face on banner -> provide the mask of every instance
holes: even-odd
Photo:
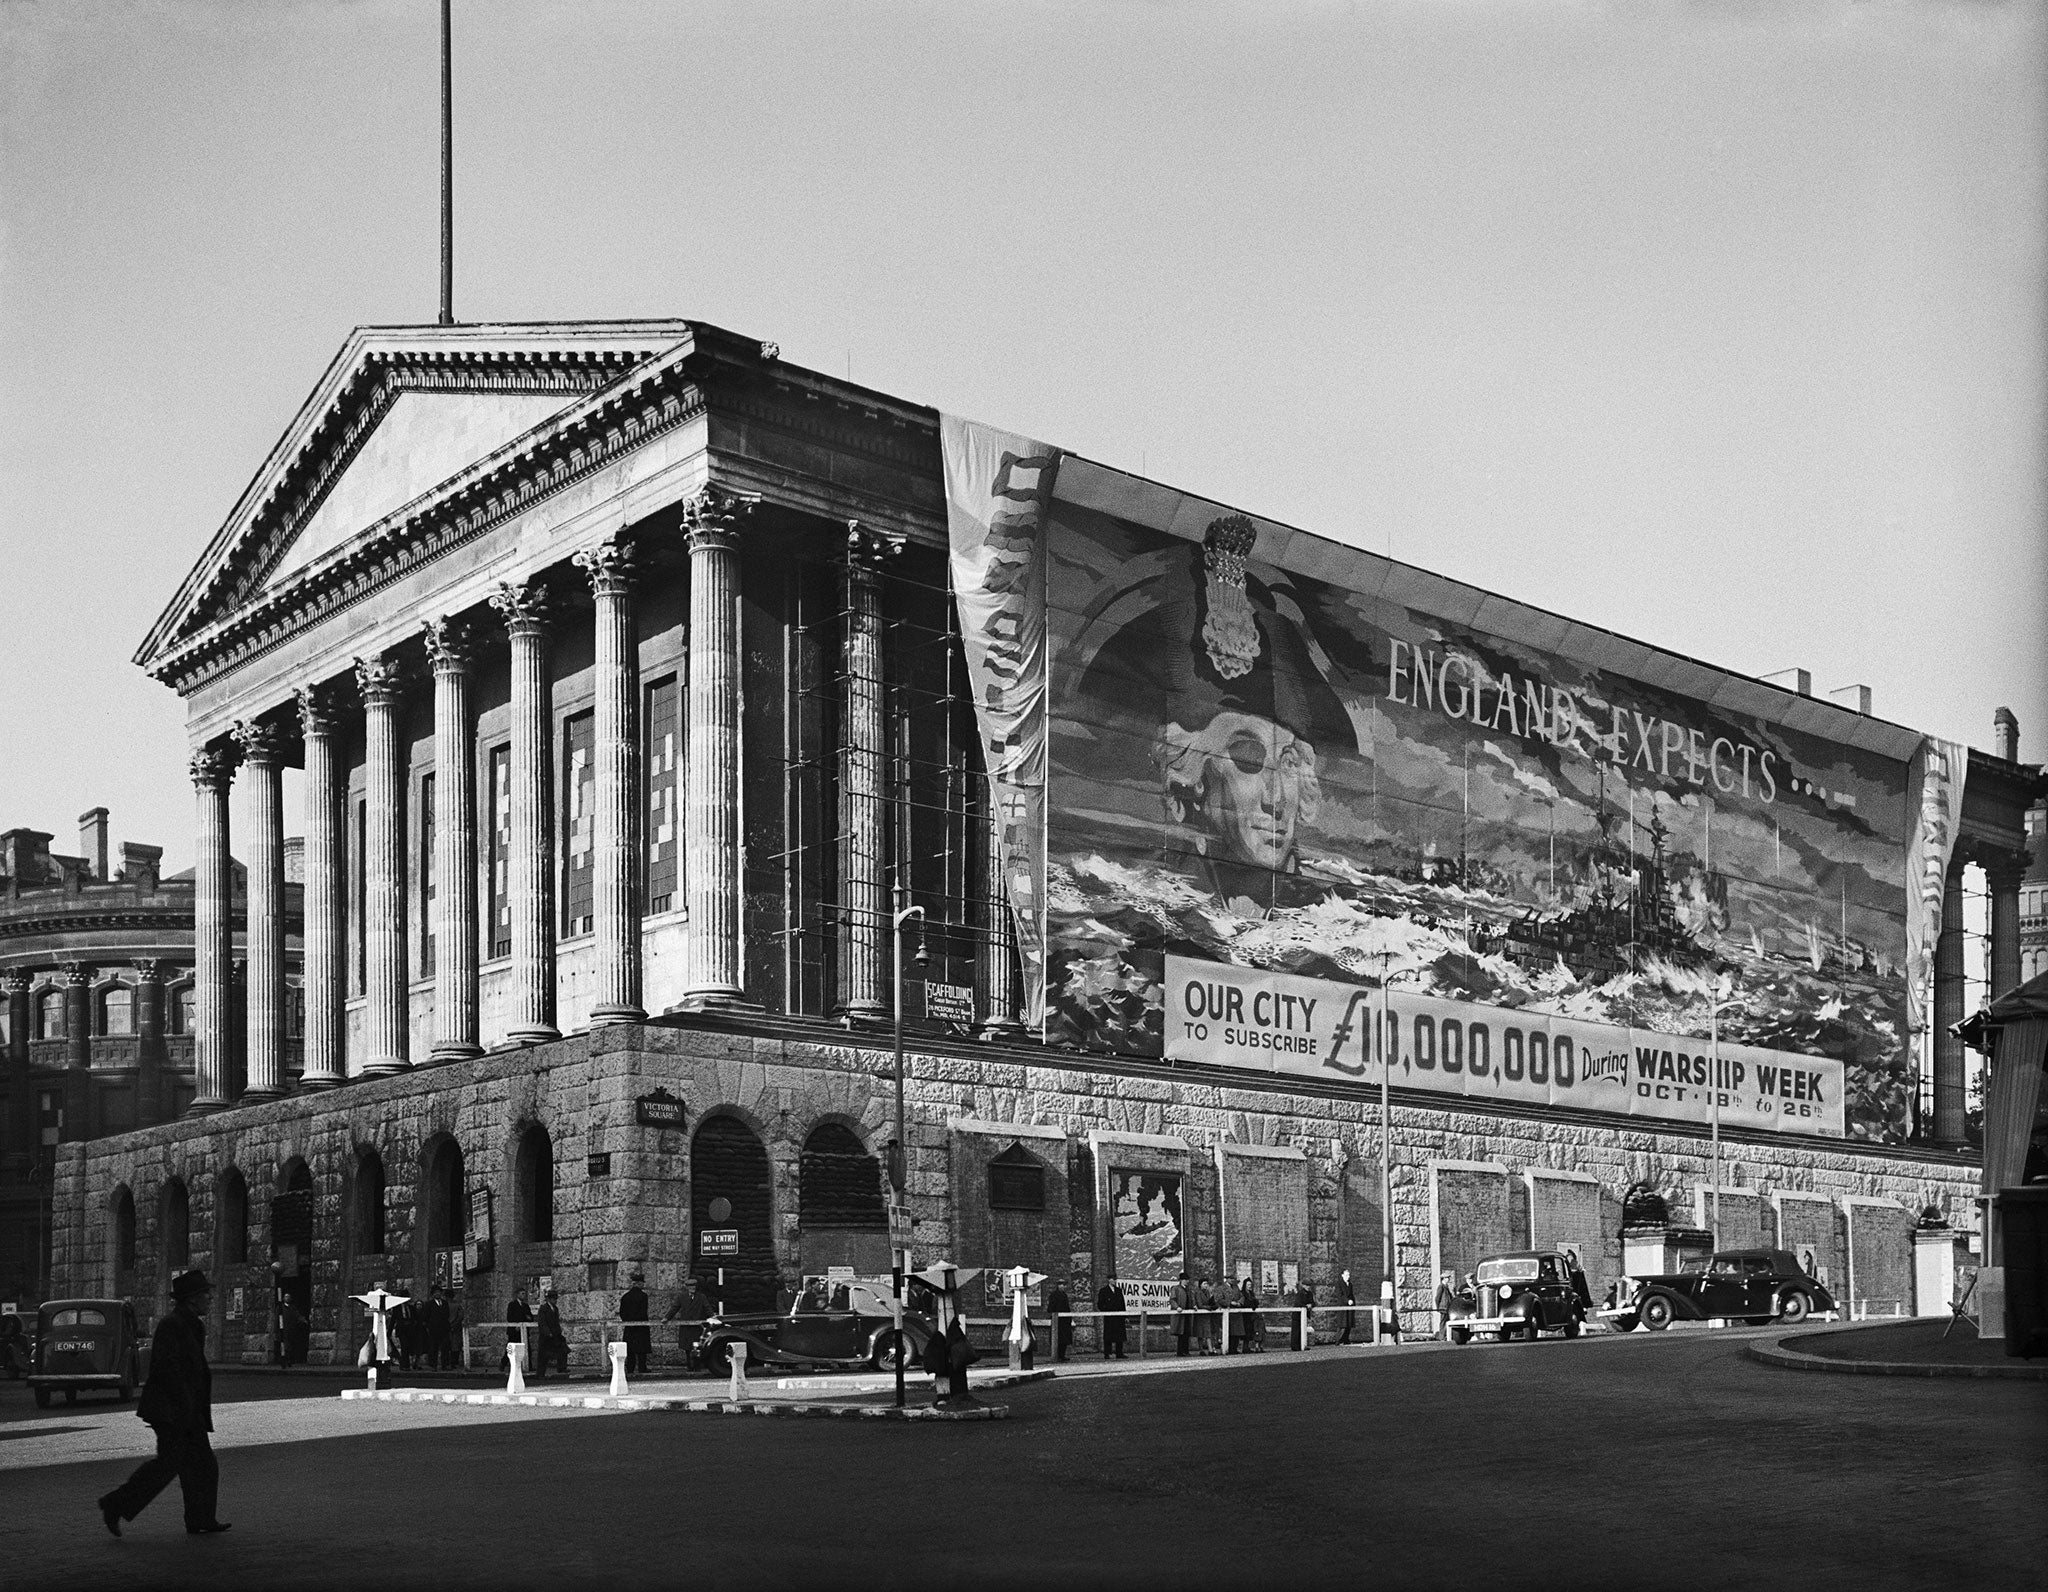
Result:
[[[1045,509],[1048,755],[1045,814],[1047,1037],[1096,1050],[1191,1059],[1190,1019],[1166,974],[1170,954],[1249,969],[1272,967],[1343,990],[1316,1019],[1340,1020],[1351,989],[1386,979],[1418,997],[1524,1014],[1518,1022],[1430,1014],[1420,1045],[1486,1045],[1486,1089],[1549,1092],[1560,1039],[1575,1073],[1586,1054],[1642,1112],[1659,1103],[1684,1118],[1709,1091],[1696,1059],[1718,1014],[1724,1058],[1763,1052],[1767,1069],[1816,1060],[1829,1097],[1765,1096],[1762,1075],[1745,1075],[1746,1112],[1781,1126],[1880,1138],[1904,1133],[1913,1079],[1906,1020],[1908,772],[1905,760],[1756,715],[1770,693],[1695,665],[1684,691],[1631,676],[1634,644],[1515,639],[1477,623],[1484,605],[1457,623],[1412,605],[1422,577],[1330,543],[1300,555],[1316,577],[1259,556],[1311,540],[1069,458]],[[1241,1021],[1229,1066],[1306,1057],[1306,1011],[1281,1004],[1270,1025]],[[1410,1071],[1433,1070],[1425,1047]]]

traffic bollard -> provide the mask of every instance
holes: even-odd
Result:
[[[623,1342],[612,1342],[605,1345],[611,1362],[611,1377],[609,1391],[610,1396],[624,1396],[629,1392],[625,1372],[625,1362],[629,1346]]]
[[[729,1397],[732,1402],[741,1402],[747,1398],[746,1364],[747,1350],[744,1344],[735,1343],[728,1346],[731,1375]]]
[[[521,1394],[526,1391],[523,1375],[523,1364],[525,1349],[523,1342],[512,1342],[507,1344],[506,1355],[509,1369],[506,1391],[509,1395]]]

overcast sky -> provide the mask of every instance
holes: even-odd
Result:
[[[2048,238],[2043,4],[1551,4],[774,6],[455,0],[458,319],[692,316],[781,343],[784,358],[1008,428],[1744,672],[1810,667],[1818,690],[1867,682],[1882,716],[1988,748],[1993,708],[2013,705],[2030,759],[2048,753],[2048,530],[2044,530],[2044,236]],[[431,321],[437,309],[438,76],[436,0],[157,4],[0,0],[0,824],[53,830],[67,850],[83,808],[112,807],[114,832],[190,861],[192,813],[180,703],[128,660],[352,326]]]

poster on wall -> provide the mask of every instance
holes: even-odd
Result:
[[[1575,1023],[1693,1056],[1717,1013],[1723,1041],[1834,1077],[1841,1116],[1774,1118],[1785,1128],[1883,1140],[1906,1134],[1913,1080],[1907,1025],[1908,762],[1918,737],[1687,660],[1067,456],[1016,538],[1038,537],[1043,564],[1013,545],[1017,568],[1044,569],[1044,833],[1020,859],[1043,870],[1045,1033],[1049,1041],[1138,1056],[1192,1055],[1170,1049],[1168,956]],[[1631,1110],[1694,1121],[1690,1099],[1653,1090]],[[985,735],[1022,733],[983,716]]]
[[[1178,1278],[1184,1267],[1180,1173],[1112,1168],[1109,1173],[1114,1269],[1119,1278],[1170,1281]]]

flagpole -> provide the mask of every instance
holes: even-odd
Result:
[[[453,276],[453,212],[452,59],[451,0],[441,0],[441,135],[442,145],[440,325],[447,326],[454,324],[452,308]]]

